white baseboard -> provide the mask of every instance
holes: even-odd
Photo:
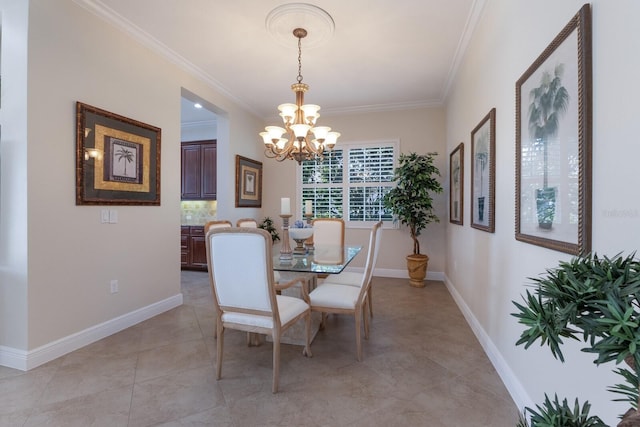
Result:
[[[375,268],[374,271],[373,276],[381,277],[398,278],[409,278],[408,273],[406,269],[385,269]],[[443,272],[439,272],[427,271],[426,280],[440,281],[444,281],[445,276]],[[363,273],[365,268],[357,267],[347,267],[344,271]]]
[[[27,371],[113,334],[183,304],[183,295],[180,293],[164,300],[136,310],[47,344],[30,351],[26,351],[0,345],[0,365],[20,370]]]
[[[461,296],[457,291],[449,279],[445,276],[445,285],[467,321],[471,328],[497,372],[516,405],[521,411],[526,407],[535,407],[534,401],[530,397],[489,336],[482,327],[469,308]]]

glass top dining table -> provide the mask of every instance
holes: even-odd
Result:
[[[362,246],[315,246],[313,250],[305,254],[293,254],[292,259],[284,260],[280,258],[279,245],[275,245],[273,253],[273,269],[277,271],[303,272],[307,273],[330,274],[336,274],[341,273],[344,269],[362,249]]]

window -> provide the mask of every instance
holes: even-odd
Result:
[[[333,217],[344,218],[347,226],[354,227],[367,227],[380,220],[391,223],[393,218],[390,212],[385,209],[382,204],[383,197],[393,186],[393,173],[396,161],[397,142],[387,141],[378,143],[356,144],[342,143],[322,160],[306,160],[299,166],[298,193],[301,207],[305,200],[312,200],[314,217]]]

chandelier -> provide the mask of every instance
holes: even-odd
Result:
[[[284,123],[284,128],[279,126],[267,126],[264,131],[259,134],[263,139],[265,146],[265,155],[270,158],[274,158],[278,161],[289,159],[296,160],[299,164],[303,161],[318,157],[322,159],[325,151],[330,151],[335,145],[340,133],[331,131],[331,127],[323,126],[315,126],[320,106],[312,104],[304,104],[304,94],[309,88],[308,84],[302,83],[301,64],[301,39],[307,36],[307,31],[302,28],[293,29],[293,34],[298,40],[298,70],[297,83],[292,84],[291,88],[296,95],[296,104],[288,103],[277,106]]]

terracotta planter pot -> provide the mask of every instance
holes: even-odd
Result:
[[[424,287],[425,285],[424,281],[426,274],[428,264],[429,256],[422,254],[412,254],[407,256],[407,265],[409,277],[409,284],[414,287]]]

